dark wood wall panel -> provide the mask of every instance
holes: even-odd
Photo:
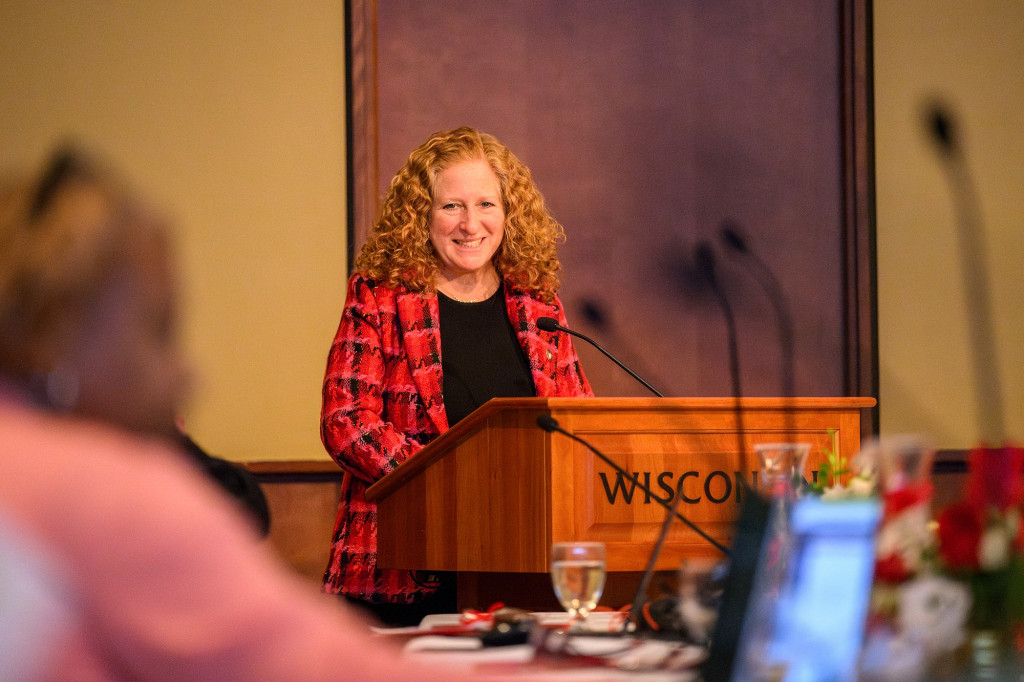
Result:
[[[360,246],[381,193],[410,150],[435,130],[468,124],[497,135],[527,163],[569,238],[562,248],[563,298],[571,325],[596,338],[669,396],[730,394],[724,319],[712,295],[693,278],[692,250],[701,239],[715,241],[724,221],[734,221],[746,234],[750,248],[776,273],[794,317],[795,390],[799,395],[874,395],[873,322],[870,283],[870,124],[867,48],[869,6],[857,0],[644,0],[509,0],[500,4],[468,0],[352,0],[349,17],[360,40],[348,62],[361,70],[352,74],[354,201],[352,243]],[[719,249],[716,271],[737,317],[744,394],[782,395],[780,346],[775,314],[758,280]],[[599,395],[643,395],[645,390],[595,352],[580,346],[586,369]]]

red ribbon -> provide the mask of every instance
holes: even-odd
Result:
[[[473,609],[466,609],[462,611],[461,616],[462,623],[467,624],[474,623],[493,624],[495,611],[506,606],[501,602],[496,602],[490,606],[487,611],[481,611]]]

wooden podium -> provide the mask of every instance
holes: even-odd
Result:
[[[812,444],[804,476],[812,480],[824,458],[822,448],[834,447],[848,459],[860,449],[860,411],[875,404],[872,398],[749,398],[739,401],[729,398],[498,398],[488,402],[368,489],[365,496],[378,504],[378,562],[380,567],[459,572],[459,608],[485,608],[495,601],[526,608],[559,610],[548,579],[550,546],[557,541],[592,540],[606,543],[609,578],[602,604],[617,607],[629,602],[665,517],[665,509],[579,443],[562,434],[545,432],[536,424],[538,415],[550,415],[565,429],[588,441],[667,502],[679,490],[679,512],[727,547],[743,499],[739,478],[755,483],[759,467],[753,445],[790,440]],[[707,560],[721,558],[721,553],[678,520],[672,526],[656,569],[676,571],[684,559]]]

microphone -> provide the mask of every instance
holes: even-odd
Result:
[[[537,328],[548,332],[563,332],[582,339],[593,346],[611,360],[655,395],[659,398],[665,396],[637,374],[596,342],[588,337],[580,333],[559,324],[556,319],[549,317],[539,317],[536,322]]]
[[[768,518],[767,503],[741,475],[739,481],[746,491],[738,523],[718,617],[712,634],[709,655],[702,667],[701,674],[708,680],[731,680],[733,665],[754,583],[756,569],[765,535],[764,530]],[[698,271],[714,294],[724,317],[728,339],[729,367],[732,388],[741,470],[748,471],[748,459],[744,439],[743,413],[741,404],[742,392],[740,374],[737,330],[732,308],[717,279],[714,252],[710,243],[703,239],[695,248],[694,258]]]
[[[777,278],[767,263],[749,248],[738,226],[734,221],[727,220],[722,223],[719,232],[720,240],[731,254],[744,259],[754,267],[747,269],[759,283],[775,312],[781,356],[781,380],[782,396],[789,401],[795,397],[795,383],[793,326],[787,303],[787,299]],[[795,437],[795,411],[789,410],[784,415],[785,430],[790,441]]]
[[[740,371],[737,328],[732,308],[717,279],[714,250],[708,240],[702,240],[695,246],[694,259],[697,271],[711,290],[723,314],[726,326],[731,391],[734,398],[734,411],[737,429],[737,446],[740,459],[740,467],[743,472],[748,471],[748,458],[744,440],[745,431],[741,403],[742,393]],[[743,486],[750,488],[742,475],[739,479]]]
[[[729,253],[744,259],[753,267],[748,270],[760,284],[775,312],[780,348],[782,354],[781,377],[782,395],[787,398],[795,397],[794,351],[792,319],[788,309],[787,300],[777,277],[765,261],[750,249],[739,227],[734,221],[727,220],[722,223],[719,232],[720,240]]]
[[[562,428],[551,415],[542,414],[537,417],[538,426],[548,432],[558,432],[582,444],[615,470],[628,478],[638,487],[666,508],[668,512],[641,578],[630,609],[629,616],[624,623],[623,630],[630,622],[638,621],[645,599],[647,590],[673,518],[678,518],[691,529],[725,555],[730,556],[729,550],[688,519],[678,512],[678,505],[682,495],[678,485],[671,504],[665,502],[639,481],[638,477],[626,471],[607,456],[585,440]]]
[[[956,127],[944,106],[938,103],[933,103],[927,115],[927,125],[933,141],[937,144],[941,153],[945,156],[959,155],[960,150],[959,141],[956,134]]]
[[[927,114],[928,131],[937,147],[950,180],[954,208],[957,213],[957,234],[973,364],[977,417],[982,442],[1001,443],[1005,436],[1002,390],[998,369],[995,334],[992,318],[992,306],[979,207],[962,151],[962,146],[952,116],[942,104],[933,102]]]

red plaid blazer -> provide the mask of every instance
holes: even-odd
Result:
[[[364,490],[449,427],[443,401],[438,296],[391,288],[357,274],[351,277],[341,322],[329,354],[323,388],[321,435],[327,451],[346,472],[323,591],[344,594],[372,602],[413,602],[436,589],[418,582],[408,571],[376,569],[376,505],[365,500]],[[537,396],[592,396],[569,335],[538,331],[535,320],[548,315],[567,325],[560,302],[548,304],[505,284],[507,312],[529,362]]]

